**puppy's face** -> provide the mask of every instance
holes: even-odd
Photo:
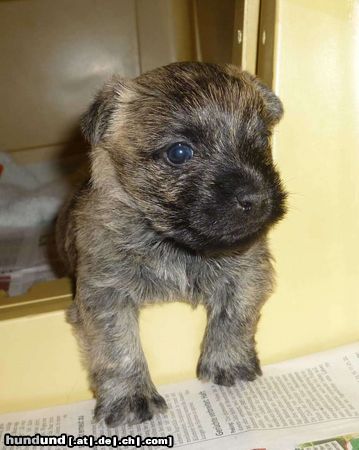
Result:
[[[175,63],[140,76],[132,81],[115,80],[101,92],[83,120],[83,130],[94,146],[108,153],[115,169],[116,181],[142,212],[149,225],[160,234],[194,250],[224,249],[238,246],[257,237],[283,216],[285,195],[272,160],[270,145],[271,129],[281,119],[282,107],[278,98],[254,77],[231,66],[221,66],[199,63]]]

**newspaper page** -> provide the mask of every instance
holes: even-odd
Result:
[[[313,442],[309,442],[299,445],[298,450],[306,449],[319,450],[359,450],[359,433],[355,433],[357,434],[353,434],[342,436],[337,436],[335,437]]]
[[[10,448],[5,444],[26,448],[23,437],[27,435],[33,448],[64,449],[70,447],[82,446],[103,449],[114,447],[121,448],[179,448],[195,450],[214,450],[218,449],[241,450],[280,450],[356,448],[355,437],[359,432],[359,342],[345,347],[263,367],[263,376],[253,382],[239,382],[233,387],[224,387],[195,380],[160,387],[159,391],[165,398],[169,407],[167,412],[139,425],[107,428],[103,421],[95,424],[92,417],[94,400],[42,410],[8,414],[0,416],[0,449]],[[42,447],[37,444],[47,436],[55,441],[41,441]],[[347,447],[338,447],[345,439],[349,442]]]

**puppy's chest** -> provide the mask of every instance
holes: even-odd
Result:
[[[159,257],[152,255],[148,255],[147,257],[137,258],[133,265],[133,269],[135,272],[133,287],[136,295],[141,301],[148,302],[159,300],[168,300],[185,299],[197,301],[202,294],[204,282],[208,289],[215,280],[206,281],[208,268],[203,264],[184,258],[167,256],[163,255]]]

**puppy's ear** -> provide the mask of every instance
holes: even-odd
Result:
[[[235,77],[248,82],[252,83],[259,93],[261,95],[265,109],[264,110],[265,118],[267,122],[270,126],[273,126],[279,122],[282,117],[284,112],[282,103],[280,99],[275,95],[273,91],[269,88],[255,76],[245,71],[241,71],[239,67],[233,65],[227,64],[225,68],[228,74]]]
[[[282,117],[284,112],[282,103],[280,99],[275,95],[273,91],[269,88],[257,78],[250,74],[248,74],[261,94],[264,101],[265,107],[265,113],[266,119],[271,126],[273,126],[279,122]]]
[[[119,106],[119,101],[127,86],[126,83],[128,81],[118,77],[113,77],[110,81],[106,83],[98,93],[87,111],[81,116],[81,129],[84,136],[92,145],[97,145],[106,138],[106,133],[111,121],[113,115]]]

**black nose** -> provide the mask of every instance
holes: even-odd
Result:
[[[238,208],[244,212],[248,213],[251,212],[258,211],[264,207],[268,202],[268,198],[266,194],[261,192],[248,192],[248,190],[242,188],[237,192],[236,197]]]
[[[251,210],[252,208],[252,201],[246,200],[239,200],[239,199],[237,200],[239,208],[246,212]]]

